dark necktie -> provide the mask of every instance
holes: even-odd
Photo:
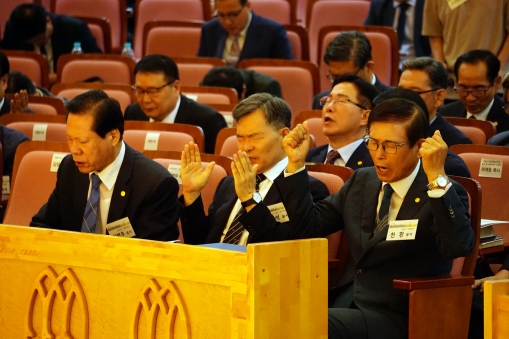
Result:
[[[241,207],[239,211],[232,222],[230,227],[227,232],[223,240],[223,243],[236,244],[239,242],[244,230],[244,227],[238,220],[245,211],[244,207]],[[267,178],[263,173],[256,176],[255,189],[257,193],[259,190],[259,184]]]
[[[474,116],[476,115],[472,115],[468,118],[471,119],[476,120],[478,119]]]
[[[374,231],[374,235],[375,235],[384,228],[388,225],[389,211],[391,198],[394,191],[391,185],[387,183],[384,187],[384,192],[381,204],[378,213],[377,223],[376,227]]]
[[[340,154],[335,150],[331,150],[327,155],[326,160],[326,164],[330,164],[334,165],[334,164],[336,160],[341,158]]]
[[[401,46],[405,38],[406,17],[406,12],[410,5],[407,3],[402,3],[397,6],[401,9],[400,10],[398,20],[397,31],[399,48],[401,48]]]
[[[87,204],[85,210],[81,231],[88,233],[96,233],[97,218],[99,203],[99,188],[101,181],[97,174],[93,173],[91,176],[92,182],[92,186],[89,198],[88,197]]]

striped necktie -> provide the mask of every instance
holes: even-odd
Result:
[[[232,36],[232,42],[230,50],[228,55],[225,61],[226,61],[227,65],[232,66],[236,66],[238,62],[241,51],[238,40],[239,40],[240,36],[241,35],[236,35]]]
[[[227,232],[223,240],[223,243],[238,244],[243,233],[245,228],[238,220],[245,211],[244,207],[241,207],[239,211],[232,222],[230,227]],[[257,193],[259,190],[259,184],[265,180],[266,177],[263,173],[256,176],[256,180],[255,189]]]
[[[389,211],[391,198],[394,190],[390,184],[386,184],[384,187],[384,192],[381,204],[379,209],[376,227],[374,231],[374,235],[375,235],[384,228],[388,225]]]
[[[96,233],[97,217],[99,207],[99,187],[101,183],[99,176],[95,172],[91,176],[92,182],[92,186],[89,198],[88,197],[87,204],[85,210],[81,231],[88,233]]]
[[[327,155],[325,164],[326,163],[327,164],[335,165],[334,164],[336,160],[341,158],[341,157],[338,151],[334,150],[331,150]]]

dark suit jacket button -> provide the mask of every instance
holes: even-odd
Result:
[[[362,273],[362,269],[357,269],[356,272],[356,274],[361,275]]]

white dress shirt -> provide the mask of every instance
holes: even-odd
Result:
[[[329,144],[327,152],[327,155],[330,151],[335,150],[340,154],[340,158],[335,160],[334,165],[341,166],[345,166],[348,161],[352,155],[362,142],[364,142],[362,138],[354,142],[342,147],[338,149],[335,149]],[[327,157],[324,162],[324,165],[327,161]]]

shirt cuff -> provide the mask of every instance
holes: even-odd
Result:
[[[444,190],[428,190],[428,196],[431,198],[439,198],[443,196],[449,189],[452,185],[452,184],[450,181]]]
[[[302,171],[307,167],[304,166],[302,167],[295,172],[293,173],[288,173],[286,167],[284,171],[284,176],[285,178],[297,173],[301,172]]]

